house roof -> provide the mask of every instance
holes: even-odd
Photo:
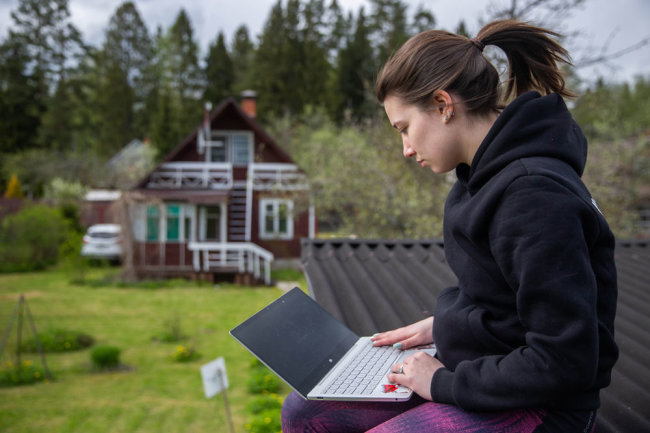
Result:
[[[446,263],[442,241],[436,240],[302,239],[302,262],[311,295],[325,308],[359,335],[368,335],[406,325],[432,314],[437,295],[447,286],[455,284],[456,278]],[[650,431],[650,323],[650,241],[618,242],[615,254],[618,276],[619,295],[615,325],[617,342],[620,349],[620,357],[612,373],[612,384],[601,392],[602,406],[598,413],[596,432],[634,431]]]
[[[260,139],[267,146],[281,159],[287,162],[293,162],[293,160],[262,127],[257,120],[246,113],[233,97],[229,97],[220,103],[211,113],[209,118],[210,124],[223,115],[228,110],[233,110]],[[203,122],[201,120],[197,125],[175,148],[168,153],[160,163],[149,172],[135,185],[134,189],[140,189],[145,188],[150,177],[162,164],[172,161],[189,145],[195,144],[197,140],[197,135],[202,126]]]

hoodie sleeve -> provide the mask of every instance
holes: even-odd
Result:
[[[489,225],[489,238],[492,255],[509,286],[515,292],[518,318],[525,329],[525,344],[504,355],[489,355],[473,360],[460,362],[454,371],[444,368],[437,371],[432,380],[431,389],[434,401],[454,404],[470,410],[501,410],[514,407],[548,406],[555,400],[577,395],[593,386],[597,373],[599,358],[597,304],[597,283],[590,259],[588,240],[598,236],[599,217],[589,202],[553,179],[540,175],[518,177],[506,189]]]

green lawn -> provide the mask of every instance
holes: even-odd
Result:
[[[47,354],[47,363],[55,378],[54,382],[0,389],[0,432],[25,433],[92,432],[229,432],[222,395],[209,400],[204,397],[199,366],[218,357],[224,357],[230,385],[228,394],[236,432],[245,432],[244,426],[249,419],[245,407],[252,397],[246,390],[252,356],[228,335],[228,330],[283,293],[277,288],[254,288],[225,285],[215,288],[209,285],[198,286],[189,282],[163,288],[119,287],[108,285],[71,285],[64,273],[54,271],[36,273],[0,275],[0,331],[4,334],[20,293],[24,294],[39,330],[62,328],[83,332],[93,336],[98,344],[114,345],[122,349],[121,362],[128,367],[119,372],[97,373],[91,367],[89,349],[71,353]],[[186,363],[175,363],[169,359],[178,344],[161,342],[156,338],[164,333],[175,318],[179,320],[182,332],[190,337],[179,344],[193,345],[201,355],[199,359]],[[17,326],[15,322],[8,346],[1,356],[0,362],[4,363],[13,358]],[[22,355],[35,363],[39,363],[37,355]],[[107,270],[95,270],[91,277],[97,278],[97,273]],[[32,335],[26,325],[22,333]],[[303,278],[299,285],[306,290]],[[289,388],[283,387],[282,394],[286,394]]]

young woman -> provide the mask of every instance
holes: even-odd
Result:
[[[444,238],[446,259],[458,278],[458,285],[442,291],[437,301],[434,316],[406,327],[373,336],[375,345],[399,345],[403,348],[434,342],[438,350],[435,358],[422,354],[407,358],[402,365],[394,365],[388,379],[413,389],[419,396],[401,404],[378,403],[308,402],[291,393],[282,409],[284,432],[453,432],[457,431],[504,432],[590,432],[594,428],[600,389],[608,385],[618,353],[613,334],[617,293],[613,235],[597,205],[580,179],[586,162],[587,142],[561,98],[571,96],[556,63],[569,61],[567,52],[551,38],[555,33],[517,21],[499,21],[487,24],[473,40],[441,31],[429,31],[414,36],[388,61],[378,76],[376,90],[390,121],[402,137],[404,155],[440,174],[455,169],[458,180],[447,198],[444,215]],[[495,45],[506,53],[510,67],[506,90],[502,95],[497,71],[481,53],[486,45]],[[501,101],[511,96],[516,97],[504,107]]]

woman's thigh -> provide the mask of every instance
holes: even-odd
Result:
[[[348,433],[365,432],[382,423],[425,402],[424,400],[416,396],[405,402],[396,403],[374,402],[311,401],[305,400],[293,391],[285,400],[282,411],[282,432],[287,433],[319,432],[336,433]]]
[[[543,423],[544,411],[531,409],[512,410],[500,412],[467,412],[455,406],[430,402],[426,402],[416,407],[397,415],[369,431],[375,433],[402,433],[429,432],[433,433],[470,432],[496,432],[531,433]]]
[[[284,433],[340,433],[370,432],[375,433],[445,433],[462,432],[537,433],[546,432],[561,433],[593,431],[596,411],[574,412],[549,411],[541,409],[521,409],[498,412],[467,412],[456,406],[426,401],[416,396],[404,403],[312,401],[307,401],[292,392],[285,401],[282,411],[282,427]]]

